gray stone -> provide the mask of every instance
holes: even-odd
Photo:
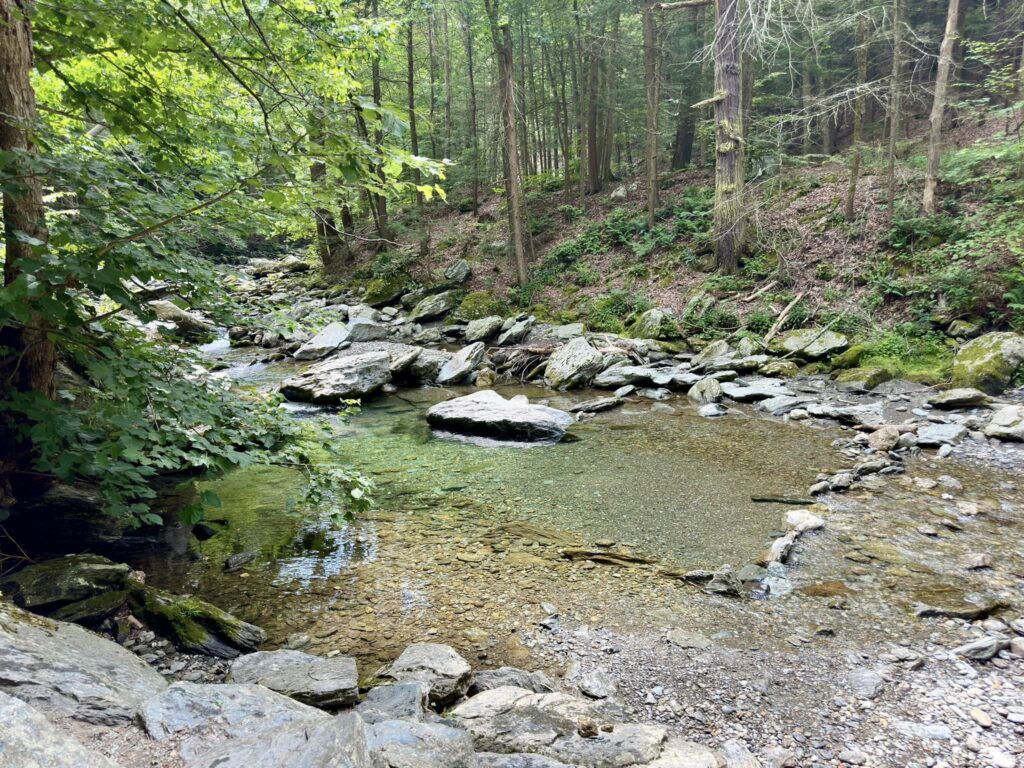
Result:
[[[803,409],[815,403],[814,397],[795,395],[797,396],[780,396],[768,398],[757,403],[757,408],[773,416],[782,416],[791,411],[799,409]]]
[[[554,338],[563,341],[568,341],[579,336],[583,336],[586,332],[586,328],[583,323],[577,322],[553,327],[550,331],[550,335]]]
[[[457,433],[516,440],[560,440],[574,420],[570,414],[550,407],[529,403],[525,396],[517,396],[507,400],[492,390],[483,390],[434,405],[426,413],[427,422],[434,428]]]
[[[704,591],[710,594],[717,594],[725,596],[739,596],[741,593],[741,583],[735,573],[730,567],[726,567],[715,573],[712,578],[704,587]]]
[[[258,684],[307,704],[327,709],[335,709],[354,705],[358,700],[358,677],[355,659],[344,656],[324,658],[293,650],[279,650],[252,653],[241,656],[232,663],[229,677],[233,682]]]
[[[724,340],[717,340],[704,347],[691,361],[691,365],[695,368],[700,368],[708,365],[713,362],[718,363],[727,360],[733,359],[736,355],[736,351]]]
[[[659,758],[647,764],[646,768],[724,768],[726,764],[724,757],[719,753],[704,745],[669,737]]]
[[[685,649],[703,650],[711,646],[711,640],[704,635],[698,632],[693,632],[677,628],[674,628],[669,630],[666,636],[667,640],[672,644]]]
[[[118,768],[111,761],[81,744],[55,727],[38,711],[16,698],[0,693],[0,764],[13,768]]]
[[[928,398],[927,402],[938,408],[953,409],[969,407],[984,404],[989,398],[987,394],[976,388],[967,387],[950,389],[934,394]]]
[[[437,383],[443,386],[458,383],[470,375],[483,359],[486,349],[482,342],[475,342],[465,347],[451,357],[442,367],[437,376]]]
[[[653,383],[653,378],[657,373],[657,369],[643,366],[613,365],[600,372],[592,381],[594,387],[610,389],[630,385]]]
[[[301,360],[319,359],[338,348],[339,345],[349,339],[349,330],[346,324],[339,322],[331,322],[298,349],[294,354],[295,358]]]
[[[535,323],[535,319],[532,315],[524,319],[515,321],[507,328],[503,327],[503,331],[497,340],[497,345],[505,345],[518,343],[523,340],[532,328]]]
[[[350,307],[348,313],[348,318],[351,323],[363,322],[378,323],[382,318],[381,312],[368,304],[362,303]]]
[[[170,301],[164,300],[151,301],[150,305],[158,320],[174,324],[177,333],[183,336],[196,337],[203,337],[212,334],[216,328],[214,324],[199,314],[182,309]]]
[[[123,590],[131,570],[130,566],[116,563],[100,555],[82,554],[57,558],[30,565],[12,574],[0,578],[0,591],[12,597],[18,605],[38,611],[46,612],[60,606],[113,591]]]
[[[830,356],[845,349],[849,343],[847,337],[842,334],[827,330],[821,331],[814,329],[799,329],[784,334],[771,344],[772,348],[787,353],[794,354],[806,359],[818,359]]]
[[[390,720],[403,720],[417,722],[422,721],[427,710],[429,687],[423,683],[414,681],[406,683],[398,683],[376,686],[369,691],[364,700],[357,705],[356,710],[366,723],[375,723]]]
[[[1009,405],[1001,408],[993,415],[991,420],[984,430],[986,436],[997,438],[1001,440],[1023,442],[1024,438],[1024,405]]]
[[[953,649],[952,654],[978,661],[987,661],[1009,646],[1009,639],[1000,635],[988,635],[971,641]]]
[[[544,756],[531,754],[504,754],[484,752],[477,754],[477,768],[575,768],[562,762]]]
[[[486,340],[492,337],[500,331],[503,324],[503,319],[498,316],[489,316],[470,321],[466,326],[464,338],[469,343]]]
[[[134,720],[142,703],[166,687],[163,677],[132,653],[112,642],[76,625],[53,621],[30,614],[12,605],[0,602],[0,689],[26,702],[47,715],[62,714],[87,722],[109,725],[122,724]]]
[[[604,699],[614,696],[617,690],[617,682],[610,674],[603,670],[596,669],[582,676],[578,685],[580,692],[589,697],[595,699]]]
[[[444,707],[464,696],[469,687],[472,674],[471,666],[450,646],[433,643],[420,643],[408,646],[396,660],[382,670],[380,676],[400,682],[414,681],[426,684],[429,688],[429,700],[432,706]]]
[[[852,692],[860,698],[874,699],[880,692],[884,683],[884,679],[879,672],[871,669],[862,667],[850,671],[847,676],[848,683]]]
[[[428,296],[422,299],[410,312],[409,319],[415,322],[437,318],[448,313],[459,304],[459,291],[450,290]]]
[[[446,351],[430,349],[423,349],[407,370],[408,376],[414,380],[422,383],[433,384],[437,382],[437,378],[445,364],[451,359],[452,354]]]
[[[603,355],[599,352],[583,337],[577,337],[554,352],[549,359],[544,374],[545,383],[550,387],[557,389],[565,389],[590,383],[603,367]]]
[[[489,752],[516,753],[533,753],[585,768],[632,765],[649,763],[658,757],[666,737],[665,729],[660,726],[612,723],[610,731],[601,730],[586,738],[577,731],[581,720],[606,720],[590,701],[560,693],[535,694],[523,689],[507,686],[486,691],[457,706],[451,713],[455,722],[473,735],[477,749]]]
[[[729,739],[721,745],[721,753],[725,761],[726,768],[761,768],[761,762],[749,751],[745,745],[735,739]]]
[[[214,741],[204,747],[197,745],[198,750],[185,760],[185,768],[281,768],[288,765],[297,768],[380,768],[372,758],[368,746],[368,736],[362,720],[354,713],[346,713],[335,717],[312,722],[296,721],[250,735]]]
[[[882,402],[873,402],[854,405],[837,405],[830,403],[811,403],[806,405],[806,409],[811,416],[836,420],[846,424],[857,425],[876,425],[884,421],[884,414]]]
[[[698,410],[699,415],[706,418],[714,418],[724,416],[728,413],[727,409],[719,403],[709,403],[701,406]]]
[[[367,320],[358,320],[351,323],[349,327],[349,331],[347,340],[354,343],[359,342],[367,342],[383,340],[387,338],[389,334],[389,329],[385,326],[378,323]]]
[[[781,381],[767,379],[759,381],[754,381],[744,384],[740,384],[736,382],[726,382],[721,384],[722,391],[726,397],[739,402],[753,402],[779,396],[792,396],[794,393],[783,385]]]
[[[702,405],[717,402],[722,398],[723,394],[722,386],[719,381],[711,377],[707,377],[696,382],[690,389],[687,394],[687,398],[693,403]]]
[[[952,372],[952,386],[957,387],[969,387],[979,389],[989,394],[999,394],[1011,383],[1017,371],[1024,362],[1024,335],[1010,332],[997,332],[983,335],[969,342],[960,348],[954,357]]]
[[[473,745],[473,737],[466,731],[437,723],[409,722],[398,720],[390,720],[367,726],[367,742],[374,766],[378,768],[477,768]]]
[[[644,311],[629,329],[629,335],[635,338],[650,339],[658,339],[663,337],[663,333],[666,323],[673,323],[671,310],[664,308],[654,308]]]
[[[621,406],[625,401],[619,397],[605,397],[584,401],[573,405],[569,410],[573,413],[596,413],[606,411]]]
[[[447,282],[457,285],[460,285],[466,282],[472,274],[472,270],[469,264],[464,259],[460,259],[447,266],[444,272],[444,277]]]
[[[930,423],[919,427],[917,434],[917,445],[923,447],[937,447],[945,444],[954,445],[962,440],[967,433],[967,429],[963,425],[948,423]]]
[[[470,690],[471,696],[483,691],[505,686],[511,686],[521,688],[536,693],[554,692],[555,686],[547,675],[540,671],[531,672],[517,668],[505,666],[494,670],[483,670],[475,673]]]
[[[347,356],[333,357],[315,364],[305,371],[284,381],[280,390],[288,400],[326,404],[337,404],[344,400],[365,397],[374,393],[391,380],[390,357],[386,352],[378,351]]]

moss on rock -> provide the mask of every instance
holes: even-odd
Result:
[[[1010,332],[997,332],[984,335],[965,344],[954,356],[952,371],[952,387],[973,387],[990,394],[999,394],[1009,386],[1018,370],[1024,362],[1024,335]]]
[[[399,274],[394,276],[374,278],[367,283],[363,298],[363,302],[375,308],[394,302],[409,290],[412,280],[407,274]]]
[[[475,291],[465,295],[455,312],[454,317],[459,320],[469,321],[495,315],[505,316],[510,312],[507,304],[497,299],[488,291]]]

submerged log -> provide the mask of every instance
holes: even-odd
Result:
[[[575,561],[580,560],[589,560],[599,563],[627,567],[635,565],[644,565],[658,563],[656,559],[633,554],[624,550],[613,551],[584,548],[567,548],[561,551],[564,558]]]

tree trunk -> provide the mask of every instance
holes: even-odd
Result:
[[[467,11],[463,21],[465,28],[465,47],[466,51],[468,76],[469,124],[472,157],[471,170],[472,180],[471,187],[473,214],[477,215],[479,211],[480,183],[480,157],[477,116],[477,106],[473,56],[473,32],[472,21]]]
[[[857,31],[857,47],[855,55],[857,70],[857,85],[858,91],[854,101],[854,118],[852,138],[852,154],[849,183],[845,201],[844,214],[847,221],[852,221],[855,215],[855,203],[862,153],[862,145],[865,98],[862,89],[866,86],[868,65],[868,19],[866,13],[865,3],[861,0],[858,4],[859,17]]]
[[[515,77],[511,31],[507,21],[503,19],[500,23],[496,0],[483,0],[489,20],[492,41],[499,68],[499,88],[500,104],[504,126],[504,141],[506,160],[506,194],[509,212],[510,235],[518,284],[522,286],[529,282],[528,263],[532,248],[523,195],[517,133],[517,111],[515,97]]]
[[[384,241],[389,239],[387,199],[383,194],[374,194],[375,220],[380,240],[379,248],[385,247]],[[375,54],[373,59],[371,75],[372,79],[372,90],[374,103],[379,106],[382,99],[380,57]],[[379,115],[375,118],[376,126],[374,135],[375,145],[380,153],[383,143],[382,121]],[[383,184],[386,180],[383,163],[378,160],[376,170],[378,177]],[[378,0],[372,0],[371,10],[373,18],[377,20],[379,12]]]
[[[716,263],[721,272],[731,273],[737,270],[743,254],[745,230],[745,212],[743,206],[744,168],[744,150],[742,138],[742,77],[740,23],[741,13],[740,0],[716,0],[715,51],[715,83],[714,106],[716,131],[715,140],[716,164],[714,210],[713,214]]]
[[[414,81],[415,72],[414,49],[413,9],[411,1],[408,10],[406,57],[407,61],[407,88],[410,141],[410,149],[413,155],[419,154]],[[421,259],[425,259],[429,254],[430,244],[430,237],[424,210],[424,196],[418,189],[416,195],[417,210],[421,232],[419,255]],[[421,182],[421,174],[418,168],[413,170],[414,181],[418,186]]]
[[[587,138],[587,159],[588,193],[593,194],[601,191],[603,187],[603,181],[600,171],[600,153],[598,129],[599,103],[600,52],[599,42],[603,35],[597,35],[591,30],[590,57],[588,71]]]
[[[3,190],[3,218],[5,238],[4,286],[11,286],[22,274],[23,267],[35,261],[34,247],[22,238],[30,238],[45,246],[48,240],[40,176],[32,170],[32,157],[39,154],[33,137],[37,115],[34,91],[30,79],[32,60],[31,4],[26,0],[0,0],[0,152],[9,154],[8,167],[12,175],[20,180],[17,185],[6,185]],[[5,351],[0,363],[0,398],[11,392],[37,393],[48,399],[55,397],[56,346],[50,335],[51,325],[29,298],[25,325],[0,327],[0,345]],[[31,465],[31,445],[16,437],[16,415],[5,409],[0,417],[0,506],[9,506],[14,500],[12,480],[18,471]]]
[[[892,66],[890,80],[890,101],[887,185],[887,217],[892,218],[895,199],[896,177],[896,152],[901,120],[902,104],[902,88],[901,79],[903,66],[902,57],[905,8],[906,0],[893,0],[894,6]]]
[[[338,230],[333,212],[321,204],[314,207],[313,211],[316,235],[317,252],[325,271],[329,273],[335,271],[345,260],[345,244]],[[313,115],[309,135],[311,150],[314,158],[310,166],[310,178],[313,195],[326,194],[326,190],[322,188],[326,182],[327,167],[325,162],[317,156],[323,154],[322,115]]]
[[[953,49],[958,33],[959,6],[960,0],[949,0],[946,24],[940,51],[930,122],[927,169],[922,203],[924,212],[929,215],[934,213],[936,205],[935,201],[942,146],[942,130],[950,72],[952,65]]]
[[[803,156],[811,154],[812,142],[812,135],[811,128],[813,120],[812,113],[812,49],[809,41],[803,55],[801,69],[801,101],[804,114],[803,130],[801,146]]]
[[[657,21],[655,15],[655,0],[645,0],[643,8],[643,49],[646,102],[645,169],[647,189],[647,229],[653,229],[659,204],[658,153],[659,140],[658,125],[660,94]]]

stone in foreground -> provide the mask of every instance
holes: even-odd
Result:
[[[398,720],[390,720],[371,725],[366,729],[369,750],[375,764],[389,768],[476,768],[477,764],[474,753],[472,736],[465,731],[437,723],[409,722]]]
[[[86,748],[74,739],[55,728],[42,714],[18,699],[0,693],[0,764],[14,768],[117,768],[114,764],[101,755]]]
[[[590,383],[603,368],[604,356],[598,351],[583,337],[577,337],[561,347],[552,354],[547,364],[544,374],[545,383],[550,387],[556,389],[565,389]]]
[[[337,404],[346,400],[366,397],[374,393],[391,380],[390,357],[387,352],[377,351],[354,355],[330,358],[314,365],[305,371],[284,381],[280,389],[281,393],[289,400],[322,404]]]
[[[1024,406],[1018,405],[1009,405],[1002,408],[995,413],[985,430],[987,436],[1003,440],[1024,442]]]
[[[535,694],[520,688],[505,686],[486,691],[468,700],[451,711],[455,722],[472,734],[478,751],[507,753],[533,753],[576,766],[590,768],[647,764],[659,757],[667,732],[661,726],[618,723],[587,738],[579,733],[579,721],[589,719],[605,722],[597,707],[586,700],[560,693]]]
[[[437,383],[443,386],[458,383],[470,375],[483,359],[486,349],[482,342],[475,342],[465,347],[450,358],[442,367],[437,376]]]
[[[306,342],[294,353],[294,357],[299,360],[312,360],[321,358],[333,351],[349,338],[349,329],[347,325],[341,322],[331,322]]]
[[[358,700],[358,681],[357,666],[354,658],[343,656],[324,658],[294,650],[279,650],[252,653],[240,657],[233,662],[231,668],[231,678],[234,682],[258,684],[307,704],[326,709],[336,709],[354,705]]]
[[[467,661],[449,646],[435,643],[420,643],[408,646],[400,656],[383,670],[380,676],[400,682],[420,682],[429,687],[429,703],[435,707],[444,707],[464,696],[469,687],[473,671]]]
[[[102,637],[75,625],[47,620],[0,602],[0,690],[20,698],[47,715],[62,714],[90,723],[116,725],[133,721],[143,702],[162,691],[167,686],[163,677],[132,653]]]
[[[524,395],[506,399],[493,390],[483,390],[434,405],[426,412],[427,421],[434,428],[456,433],[512,440],[536,441],[561,440],[567,429],[575,420],[569,413],[549,407],[530,403]]]

